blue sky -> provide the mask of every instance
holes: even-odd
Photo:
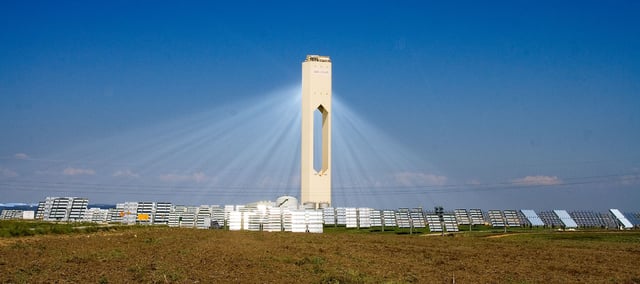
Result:
[[[257,199],[274,199],[280,193],[295,194],[297,162],[295,100],[281,105],[276,100],[294,97],[300,82],[300,64],[308,53],[332,57],[336,121],[353,123],[349,128],[336,126],[334,164],[335,170],[343,169],[334,179],[334,204],[388,208],[396,206],[567,209],[612,208],[639,210],[640,183],[640,4],[630,1],[531,2],[527,1],[422,3],[418,1],[401,3],[369,2],[306,4],[296,2],[219,4],[205,1],[182,4],[161,1],[57,2],[2,1],[0,11],[0,202],[35,202],[49,195],[86,195],[93,202],[118,202],[141,199],[193,204],[243,203]],[[274,125],[259,121],[278,120]]]

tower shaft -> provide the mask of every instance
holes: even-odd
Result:
[[[331,203],[331,118],[332,114],[331,103],[332,76],[331,63],[329,56],[308,55],[306,59],[302,64],[302,114],[301,137],[301,202]],[[321,136],[322,150],[319,156],[314,156],[314,123],[314,111],[319,111],[322,115],[321,125],[322,129]],[[314,159],[321,159],[322,163],[319,169],[314,168]]]

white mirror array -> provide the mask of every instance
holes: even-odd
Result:
[[[473,226],[480,225],[498,228],[519,227],[544,227],[564,229],[589,228],[630,229],[640,226],[640,213],[622,212],[617,209],[611,209],[607,212],[555,210],[537,212],[530,209],[517,210],[513,209],[502,210],[494,209],[486,211],[479,209],[456,209],[452,211],[426,211],[421,208],[400,208],[396,210],[379,210],[370,208],[342,207],[334,208],[324,204],[320,209],[299,207],[296,197],[279,197],[276,202],[264,201],[243,205],[209,205],[193,206],[175,205],[169,202],[122,202],[111,208],[88,208],[89,202],[87,198],[67,197],[48,197],[39,203],[36,211],[5,209],[0,213],[0,220],[13,219],[33,219],[57,222],[86,222],[152,225],[165,225],[170,227],[278,232],[299,232],[322,233],[325,227],[343,227],[351,229],[420,229],[432,232],[458,232],[461,226]]]

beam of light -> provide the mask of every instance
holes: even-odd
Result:
[[[178,118],[161,120],[157,124],[121,133],[112,137],[97,139],[91,143],[73,145],[67,150],[58,150],[48,157],[32,157],[28,154],[1,158],[3,162],[0,166],[0,192],[10,192],[15,200],[6,199],[9,194],[2,194],[0,202],[37,201],[47,196],[87,196],[92,202],[109,203],[128,201],[166,201],[185,204],[240,204],[287,195],[299,196],[300,187],[300,86],[293,86],[255,97],[236,101]],[[400,143],[402,137],[393,137],[383,132],[349,105],[343,102],[339,94],[333,93],[333,206],[362,206],[378,208],[390,208],[455,204],[464,207],[494,204],[504,195],[510,207],[516,199],[524,206],[530,206],[526,201],[541,199],[544,204],[550,204],[547,196],[569,195],[576,186],[598,187],[591,194],[597,197],[612,184],[621,184],[631,188],[639,183],[637,171],[594,176],[566,177],[550,180],[543,176],[540,183],[532,183],[531,178],[488,183],[469,183],[452,180],[428,162],[429,157],[419,151],[411,151]]]
[[[333,101],[334,108],[333,163],[334,182],[333,186],[334,204],[340,206],[372,206],[372,204],[388,208],[407,206],[419,206],[429,202],[428,197],[425,192],[417,189],[426,186],[441,185],[446,182],[446,178],[427,162],[428,157],[421,157],[410,151],[397,140],[385,133],[365,119],[341,100],[339,95],[335,93]],[[405,191],[407,187],[417,187],[416,190]],[[395,194],[399,190],[404,190],[406,194]]]
[[[226,104],[176,119],[161,121],[156,124],[60,151],[38,162],[39,180],[56,185],[47,188],[56,192],[43,193],[42,198],[50,194],[84,196],[105,202],[121,202],[127,200],[169,201],[188,204],[239,204],[267,199],[272,200],[281,195],[299,195],[300,181],[300,86],[293,86],[262,95]],[[423,205],[427,198],[423,187],[445,184],[447,179],[424,161],[428,158],[417,156],[374,126],[340,100],[339,95],[334,95],[333,134],[333,192],[334,206],[373,206],[392,207]]]
[[[99,187],[88,187],[86,194],[91,198],[116,202],[113,186],[128,186],[119,190],[126,195],[139,192],[138,200],[157,200],[156,196],[178,203],[199,204],[215,203],[224,204],[243,203],[263,199],[272,199],[277,195],[296,194],[299,190],[299,172],[300,142],[299,85],[260,96],[230,103],[174,120],[162,121],[155,125],[131,131],[58,152],[46,159],[52,162],[40,162],[37,171],[42,179],[52,182],[69,182],[82,181],[108,185],[103,191]],[[79,174],[89,172],[96,173],[91,176]],[[190,190],[186,191],[182,186],[188,186]],[[66,194],[62,189],[59,194]],[[64,175],[65,168],[69,174]]]

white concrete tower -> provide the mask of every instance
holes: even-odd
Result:
[[[331,124],[332,76],[331,61],[328,56],[308,55],[302,65],[302,115],[301,138],[301,203],[311,202],[331,204]],[[322,131],[321,140],[314,139],[314,123],[321,123]],[[322,142],[322,150],[319,156],[314,156],[314,140]],[[314,122],[314,114],[318,110],[322,115],[321,122]],[[321,159],[322,163],[319,169],[314,168],[314,159]]]

